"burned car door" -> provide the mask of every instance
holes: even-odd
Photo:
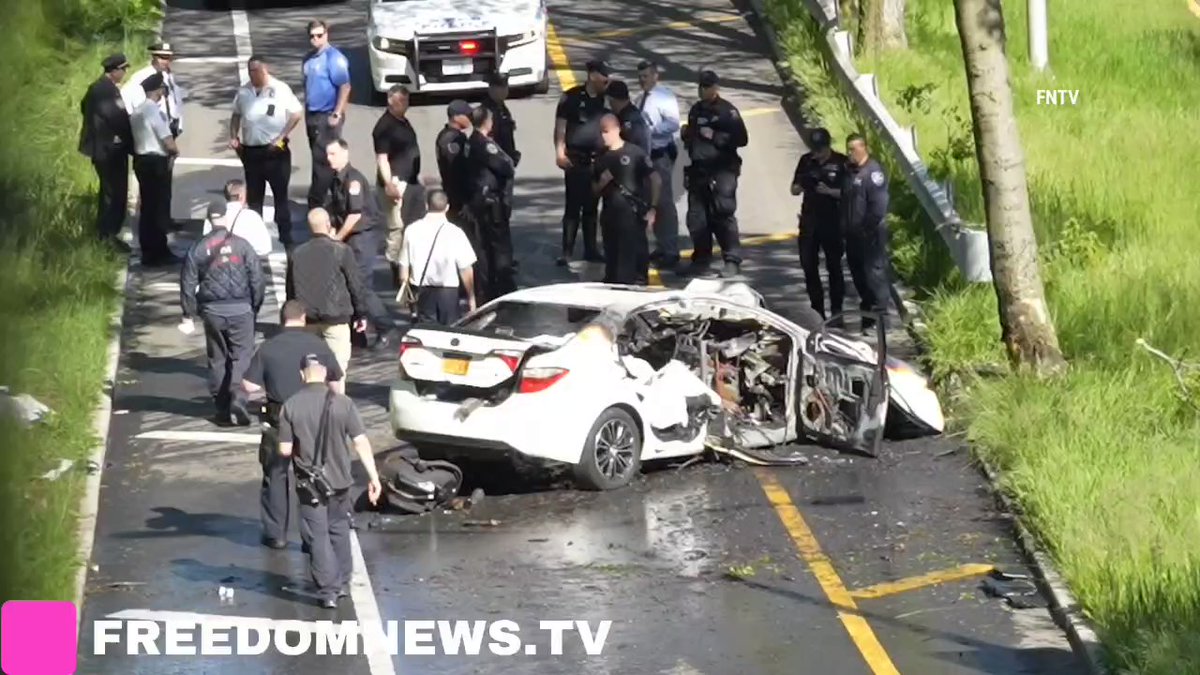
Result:
[[[807,336],[802,365],[797,381],[798,388],[797,411],[804,436],[823,445],[878,456],[885,429],[889,399],[886,363],[886,342],[881,330],[875,345],[832,331],[828,321]]]

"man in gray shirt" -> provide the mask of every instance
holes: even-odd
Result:
[[[312,499],[301,491],[299,509],[303,525],[301,534],[309,548],[310,572],[324,608],[336,610],[338,598],[347,596],[352,573],[350,526],[352,503],[351,445],[369,475],[368,498],[375,505],[382,493],[371,447],[361,418],[351,399],[327,387],[327,370],[318,354],[307,354],[299,365],[305,385],[283,404],[279,427],[280,455],[292,458],[298,481],[313,473],[323,474],[333,494]],[[323,416],[327,425],[325,447],[318,447]],[[328,416],[323,415],[328,404]]]

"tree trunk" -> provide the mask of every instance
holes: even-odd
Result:
[[[881,35],[882,47],[886,49],[904,49],[908,47],[905,22],[906,6],[906,0],[882,0]]]
[[[906,0],[856,0],[855,7],[857,41],[862,54],[875,55],[886,49],[907,48],[907,40],[905,24]]]
[[[1062,373],[1066,366],[1048,309],[1039,268],[1038,248],[1032,222],[1024,157],[1014,113],[1005,48],[1005,33],[1000,0],[955,0],[956,18],[965,63],[977,156],[986,210],[992,271],[999,308],[1002,337],[1014,367],[1044,376]]]

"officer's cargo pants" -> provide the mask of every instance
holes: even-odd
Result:
[[[633,208],[624,204],[614,203],[605,207],[601,215],[605,258],[605,270],[604,283],[639,285],[648,284],[649,249],[646,222],[641,219]]]
[[[562,223],[562,251],[564,256],[570,257],[574,255],[575,243],[581,224],[583,231],[583,257],[588,260],[595,260],[599,258],[599,247],[597,236],[599,197],[592,192],[592,180],[593,160],[589,157],[570,154],[573,167],[564,170],[565,194],[565,208]]]
[[[723,261],[740,264],[738,223],[736,218],[737,202],[738,172],[731,170],[718,170],[700,171],[690,168],[686,181],[688,196],[687,226],[693,242],[692,262],[705,263],[712,261],[714,237],[721,248]]]
[[[516,290],[515,273],[513,266],[513,250],[510,228],[507,217],[510,212],[504,201],[497,198],[481,198],[474,201],[471,207],[472,215],[478,230],[480,254],[483,264],[479,266],[479,276],[484,277],[482,285],[485,294],[476,298],[478,305]]]
[[[218,415],[229,415],[233,404],[244,408],[245,398],[241,384],[253,354],[255,334],[255,315],[248,309],[243,315],[225,316],[209,311],[202,311],[206,340],[209,391],[215,402]]]
[[[345,242],[353,250],[363,285],[367,294],[366,302],[369,318],[378,333],[382,333],[394,327],[394,323],[375,290],[375,263],[377,259],[379,250],[378,233],[373,230],[357,231],[351,234]]]
[[[329,113],[308,111],[305,116],[306,132],[312,155],[312,173],[308,198],[308,209],[323,206],[329,194],[334,177],[334,172],[327,160],[327,145],[342,136],[342,124],[334,125],[329,122]]]
[[[140,211],[138,221],[138,236],[142,259],[161,258],[171,253],[168,245],[167,230],[171,221],[171,161],[166,155],[135,155],[133,161],[133,168],[139,187]]]
[[[316,506],[300,503],[299,508],[301,522],[301,537],[308,546],[311,577],[322,599],[335,599],[340,591],[348,588],[352,574],[352,558],[350,538],[351,512],[353,502],[348,488],[334,493],[326,504]]]
[[[102,239],[111,239],[118,236],[125,220],[128,202],[128,178],[129,162],[128,155],[123,151],[114,150],[105,158],[93,161],[93,165],[99,180],[99,188],[97,198],[96,233]]]
[[[243,146],[238,153],[243,164],[246,187],[247,207],[261,215],[263,214],[267,184],[269,184],[274,198],[274,220],[277,226],[281,244],[288,247],[292,242],[292,226],[288,194],[292,164],[290,148],[285,145],[284,149],[268,145],[258,146]]]
[[[860,297],[860,309],[864,311],[882,312],[886,315],[889,306],[890,292],[888,238],[889,234],[885,224],[879,224],[864,231],[852,231],[846,233],[846,248],[847,260],[854,285]],[[872,319],[864,318],[863,327],[869,327],[875,323]]]
[[[836,215],[816,214],[810,217],[802,216],[798,244],[800,261],[804,273],[806,289],[812,308],[824,318],[830,318],[842,313],[845,290],[842,262],[844,246]],[[829,281],[829,313],[826,314],[824,289],[820,274],[820,255],[823,251]]]

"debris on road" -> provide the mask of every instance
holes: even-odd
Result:
[[[72,468],[75,464],[73,461],[61,458],[57,467],[41,475],[40,478],[44,480],[55,481]]]
[[[0,411],[21,423],[23,427],[28,428],[34,424],[44,421],[46,417],[52,413],[52,410],[28,394],[13,395],[7,386],[0,386]]]
[[[462,525],[465,527],[495,527],[500,525],[501,521],[493,519],[489,519],[487,520],[471,520],[463,521]]]
[[[1016,609],[1046,608],[1048,603],[1037,586],[1027,575],[1006,573],[999,570],[993,570],[981,583],[983,591],[989,596],[1006,600],[1010,606]]]

